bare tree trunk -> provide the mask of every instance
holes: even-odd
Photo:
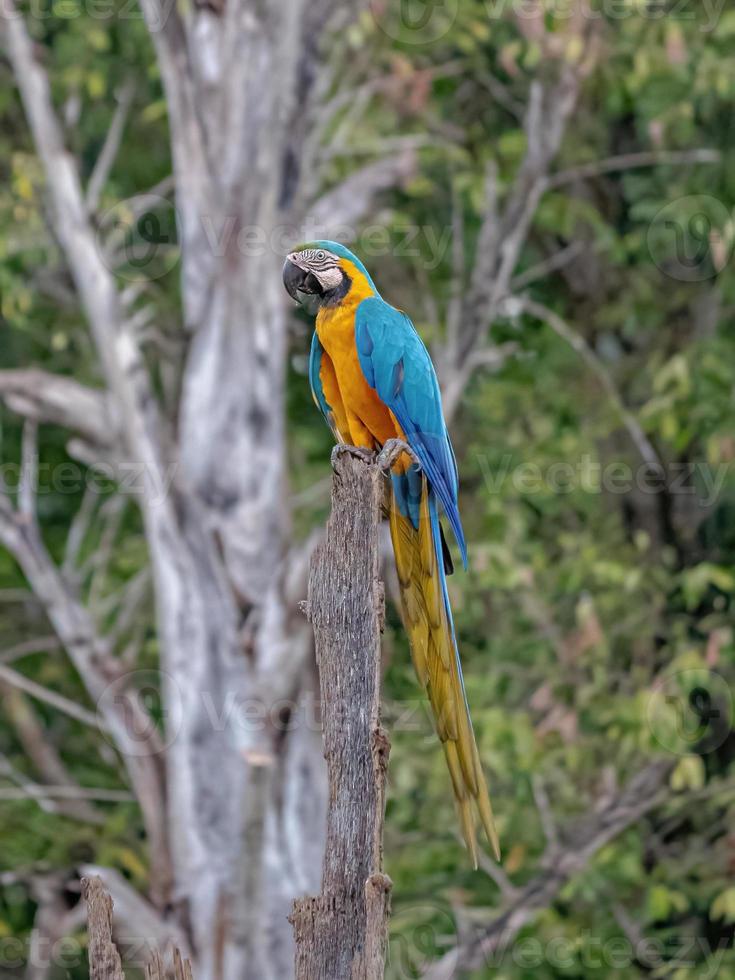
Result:
[[[382,873],[382,847],[388,739],[380,724],[380,636],[383,618],[383,587],[378,578],[380,505],[384,479],[376,465],[368,465],[344,452],[336,459],[331,512],[325,540],[312,557],[307,613],[314,629],[322,699],[324,742],[330,788],[327,835],[321,895],[296,901],[292,918],[296,940],[296,973],[298,980],[377,980],[383,976],[391,889],[390,879]]]

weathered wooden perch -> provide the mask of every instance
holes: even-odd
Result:
[[[83,878],[81,883],[82,895],[87,905],[88,927],[88,953],[91,980],[125,980],[120,956],[112,937],[112,918],[113,902],[99,877]]]
[[[113,902],[102,881],[98,876],[81,879],[82,896],[87,907],[89,972],[91,980],[126,980],[119,952],[113,940]],[[146,980],[166,980],[167,976],[172,972],[174,980],[192,980],[192,972],[189,960],[182,957],[178,948],[173,947],[173,971],[166,971],[161,955],[157,950],[145,965],[144,974]]]
[[[295,931],[297,980],[378,980],[384,976],[391,881],[382,871],[382,843],[389,740],[380,725],[380,638],[383,622],[383,589],[379,577],[378,533],[383,480],[378,466],[352,456],[345,450],[336,459],[332,490],[332,509],[324,541],[312,557],[306,612],[313,626],[320,677],[323,733],[330,792],[321,895],[296,901],[291,919]]]

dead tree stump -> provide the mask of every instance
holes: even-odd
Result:
[[[383,622],[383,589],[379,577],[379,528],[383,478],[377,466],[354,457],[346,450],[336,457],[332,491],[332,509],[324,540],[311,560],[307,614],[314,628],[317,662],[319,667],[324,745],[330,791],[321,895],[296,901],[291,919],[296,935],[296,980],[378,980],[384,975],[391,882],[382,872],[382,843],[389,740],[380,725],[380,638]]]
[[[112,937],[112,920],[113,902],[99,877],[81,879],[82,898],[86,901],[88,916],[88,949],[90,973],[91,980],[125,980],[120,956]]]
[[[89,971],[91,980],[126,980],[122,965],[121,957],[113,939],[113,902],[99,876],[81,878],[82,895],[87,907],[88,947]],[[161,953],[156,950],[144,967],[144,980],[167,980],[172,971],[166,969]],[[173,947],[173,980],[193,980],[190,961],[182,957],[181,952],[177,947]]]

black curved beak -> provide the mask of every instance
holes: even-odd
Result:
[[[323,290],[317,278],[310,272],[304,271],[287,258],[283,268],[283,281],[285,289],[295,301],[301,302],[301,297],[297,294],[316,295],[323,295]]]
[[[306,276],[305,272],[287,258],[283,267],[283,281],[285,289],[294,300],[298,302],[298,292]]]

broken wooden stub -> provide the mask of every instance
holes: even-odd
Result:
[[[384,972],[392,881],[381,871],[386,771],[390,745],[380,723],[380,637],[383,620],[383,589],[379,577],[379,534],[383,478],[377,466],[344,452],[336,458],[332,490],[332,509],[324,540],[313,556],[310,569],[307,614],[313,626],[320,680],[323,735],[330,790],[321,895],[295,901],[291,920],[295,931],[297,980],[381,980]]]
[[[113,940],[113,902],[99,876],[81,878],[82,895],[87,907],[89,972],[91,980],[125,980],[120,954]],[[175,980],[192,980],[192,972],[189,960],[183,958],[178,948],[173,948],[172,970],[166,970],[160,953],[156,951],[145,967],[144,973],[146,980],[166,980],[172,973]]]

